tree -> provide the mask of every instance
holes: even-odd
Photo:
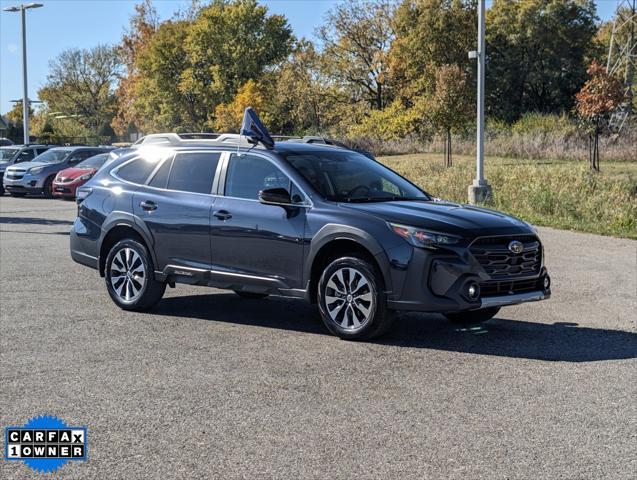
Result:
[[[443,65],[456,65],[468,76],[470,85],[475,68],[469,59],[467,52],[475,49],[477,30],[477,0],[405,0],[400,4],[394,19],[396,38],[391,47],[391,72],[401,98],[408,103],[421,96],[431,94],[434,88],[437,68]],[[473,103],[472,88],[464,92],[464,100],[468,103]]]
[[[437,68],[435,75],[435,85],[433,94],[426,99],[423,114],[429,117],[435,128],[445,134],[445,164],[449,168],[452,164],[451,132],[463,129],[473,114],[473,105],[465,102],[467,83],[466,75],[458,65],[443,65]]]
[[[260,116],[263,121],[268,124],[268,116],[264,113],[266,109],[267,101],[258,84],[253,80],[248,80],[239,90],[232,102],[225,104],[220,104],[216,107],[215,116],[215,127],[218,132],[233,132],[238,133],[241,127],[244,114],[246,108],[251,106]]]
[[[135,108],[136,88],[139,82],[140,74],[137,61],[141,53],[148,45],[159,26],[159,22],[156,10],[152,4],[151,0],[144,0],[135,6],[135,14],[131,17],[127,31],[123,35],[122,41],[118,48],[119,53],[126,70],[126,75],[122,77],[116,91],[117,103],[117,114],[113,121],[113,126],[118,134],[124,134],[134,124],[140,125],[144,123],[142,116]]]
[[[350,93],[351,101],[366,101],[372,109],[381,109],[387,104],[391,97],[387,76],[389,48],[394,37],[394,33],[391,22],[395,9],[392,3],[386,0],[352,0],[338,5],[326,15],[326,24],[318,30],[318,35],[323,44],[322,66],[328,75]]]
[[[89,50],[71,49],[62,52],[50,65],[50,69],[45,86],[38,91],[39,98],[46,102],[49,109],[68,115],[73,115],[77,122],[87,128],[94,134],[98,134],[110,125],[116,109],[116,99],[114,93],[120,71],[121,65],[116,48],[105,45],[99,45]]]
[[[622,103],[624,99],[623,87],[620,81],[609,75],[603,67],[593,60],[587,71],[590,78],[585,83],[581,90],[576,95],[576,107],[578,114],[589,126],[589,147],[591,168],[599,172],[599,135],[601,128],[601,121]]]
[[[267,68],[275,65],[284,60],[292,49],[293,35],[285,17],[280,15],[269,15],[266,7],[258,5],[256,0],[214,0],[210,5],[202,9],[192,24],[188,26],[184,44],[185,55],[189,66],[182,71],[177,87],[181,93],[197,104],[195,110],[201,115],[205,112],[207,125],[213,124],[212,114],[217,104],[230,102],[240,87],[251,79],[257,79]]]
[[[508,122],[516,121],[524,112],[534,111],[546,113],[557,113],[571,110],[575,94],[586,80],[586,60],[595,53],[596,12],[594,0],[495,0],[487,14],[487,42],[486,97],[487,113]]]

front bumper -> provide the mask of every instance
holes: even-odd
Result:
[[[388,293],[388,307],[395,310],[446,313],[450,313],[519,304],[526,302],[544,300],[550,298],[550,280],[546,268],[542,266],[534,274],[521,277],[501,278],[492,278],[475,258],[468,249],[460,248],[443,252],[435,252],[414,248],[410,260],[400,268],[391,268],[391,279],[392,291]],[[473,299],[469,294],[469,288],[472,284],[478,293]]]
[[[10,178],[5,174],[3,177],[3,184],[5,189],[10,192],[23,193],[42,193],[45,179],[45,177],[43,177],[26,174],[20,178],[14,179]]]
[[[76,194],[77,188],[83,184],[81,183],[61,183],[54,181],[52,184],[52,195],[58,197],[62,197],[75,198]]]

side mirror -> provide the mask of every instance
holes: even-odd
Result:
[[[273,188],[269,189],[264,189],[259,192],[259,201],[264,204],[287,205],[291,205],[291,196],[287,189],[283,188]]]

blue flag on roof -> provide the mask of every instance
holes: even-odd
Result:
[[[274,148],[274,141],[254,110],[250,107],[246,107],[245,111],[242,126],[239,134],[246,136],[251,143],[256,143],[261,142],[266,148],[270,149]]]

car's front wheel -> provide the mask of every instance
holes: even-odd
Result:
[[[318,301],[319,309],[323,322],[332,333],[343,339],[356,340],[370,339],[382,335],[391,327],[395,313],[387,308],[383,279],[377,268],[365,259],[354,256],[347,256],[335,260],[326,267],[320,279],[318,287]]]
[[[492,307],[483,309],[444,314],[449,321],[453,323],[463,325],[481,323],[493,318],[499,311],[501,307]]]
[[[114,302],[122,309],[141,311],[149,309],[161,300],[167,284],[155,280],[152,260],[145,246],[133,239],[125,239],[116,243],[111,249],[107,257],[105,267],[105,279],[108,292]]]

